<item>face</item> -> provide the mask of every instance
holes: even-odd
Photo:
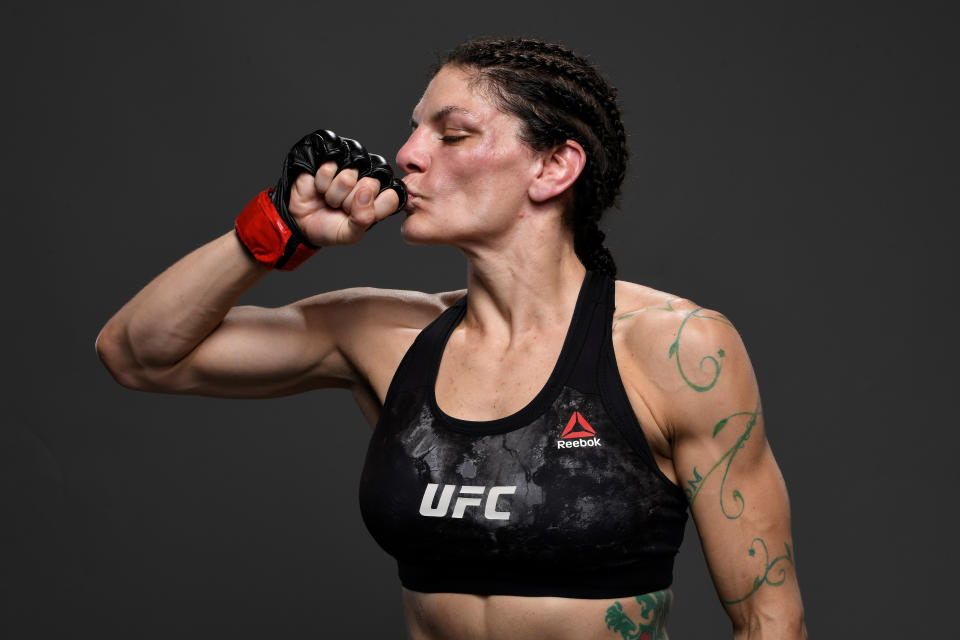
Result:
[[[452,244],[466,246],[473,242],[483,242],[506,232],[531,203],[526,192],[540,168],[540,156],[519,139],[520,119],[499,110],[490,98],[471,83],[473,76],[458,67],[445,66],[433,78],[413,112],[412,120],[413,132],[396,156],[397,164],[406,174],[403,179],[410,193],[402,229],[403,239],[416,244]]]

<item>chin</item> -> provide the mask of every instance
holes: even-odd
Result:
[[[447,244],[447,239],[443,237],[439,237],[431,233],[429,226],[422,224],[427,221],[421,214],[416,212],[410,214],[402,221],[400,230],[403,240],[409,244],[416,245],[428,245]]]

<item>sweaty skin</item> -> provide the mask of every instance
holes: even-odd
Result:
[[[396,157],[411,195],[400,232],[409,243],[453,245],[467,255],[468,311],[447,342],[435,386],[436,403],[449,416],[486,422],[518,412],[542,390],[561,350],[584,272],[569,232],[556,222],[565,197],[583,166],[583,149],[569,140],[552,150],[536,153],[517,140],[517,121],[501,112],[457,68],[444,68],[435,76],[414,113],[413,132]],[[621,381],[658,466],[669,480],[686,490],[711,574],[738,639],[805,638],[785,485],[767,442],[758,388],[746,351],[736,331],[721,314],[640,285],[617,280],[612,339]],[[371,427],[376,424],[397,365],[419,332],[466,291],[439,294],[359,288],[322,293],[276,309],[233,305],[268,272],[249,258],[232,231],[187,255],[155,278],[111,318],[98,337],[97,352],[118,383],[138,390],[226,397],[263,398],[333,387],[350,389]],[[653,638],[665,628],[666,594],[626,594],[614,599],[536,598],[402,592],[410,637],[434,640],[522,638]],[[368,187],[345,171],[334,177],[323,165],[316,176],[300,175],[291,196],[291,210],[314,245],[357,243],[370,224],[396,209],[396,194],[385,193],[370,203]]]
[[[225,397],[274,397],[320,387],[349,388],[371,428],[376,424],[393,374],[418,332],[463,295],[464,290],[436,294],[364,288],[325,292],[276,310],[232,305],[237,295],[266,273],[251,262],[232,232],[196,250],[156,278],[105,326],[97,342],[99,356],[120,384],[134,389]],[[710,391],[697,391],[680,375],[675,355],[670,353],[684,318],[698,306],[639,285],[617,280],[613,332],[614,351],[627,395],[658,465],[667,478],[686,489],[715,583],[734,623],[734,638],[744,637],[758,619],[773,630],[788,629],[766,637],[805,637],[792,554],[785,489],[763,436],[762,415],[750,424],[757,401],[755,385],[740,393],[730,386],[746,360],[737,336],[727,324],[704,319],[686,322],[678,350],[685,375],[694,385],[705,386],[717,374],[706,356],[724,348],[723,371]],[[582,274],[572,276],[566,306],[542,331],[515,336],[510,348],[464,323],[455,330],[446,345],[436,388],[437,401],[446,413],[463,419],[492,420],[516,412],[540,392],[560,352]],[[404,590],[403,597],[410,637],[437,640],[466,637],[488,640],[517,637],[498,625],[505,620],[522,621],[528,637],[617,638],[633,623],[640,629],[639,593],[606,600],[417,593]],[[191,330],[208,338],[179,358],[167,354],[186,349],[183,326],[203,321],[212,327]],[[210,313],[181,312],[183,291],[194,289]],[[167,336],[147,324],[161,319],[179,328]],[[235,361],[241,352],[249,364],[240,376]],[[177,280],[180,293],[167,295],[169,280]],[[729,333],[715,335],[703,330],[707,325]],[[133,340],[140,333],[158,337],[150,341]],[[699,423],[684,414],[707,415]],[[210,290],[223,291],[222,298],[212,297]]]

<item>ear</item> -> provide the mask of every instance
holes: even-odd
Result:
[[[551,150],[543,153],[543,164],[528,188],[528,195],[534,202],[542,203],[563,193],[570,187],[581,173],[586,163],[586,153],[580,144],[573,140],[569,140]]]

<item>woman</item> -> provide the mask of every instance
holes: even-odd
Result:
[[[401,234],[410,243],[453,245],[468,257],[467,289],[436,294],[363,288],[323,293],[276,310],[232,305],[273,267],[297,265],[317,247],[358,242],[372,224],[396,211],[404,189],[322,155],[281,179],[280,188],[246,209],[232,231],[180,260],[145,287],[108,322],[97,340],[99,355],[120,384],[137,389],[234,397],[270,397],[324,387],[349,387],[374,430],[361,482],[361,511],[374,538],[398,560],[410,638],[666,638],[673,556],[680,544],[688,505],[694,517],[712,575],[738,638],[797,638],[806,636],[792,557],[786,487],[765,439],[757,385],[740,337],[723,315],[642,285],[614,280],[616,269],[596,222],[618,196],[628,151],[614,91],[586,60],[558,45],[529,40],[465,42],[437,70],[413,114],[413,132],[396,157],[408,196]],[[266,259],[249,220],[262,214],[283,217],[289,227],[280,250]],[[331,141],[322,132],[307,155]]]

